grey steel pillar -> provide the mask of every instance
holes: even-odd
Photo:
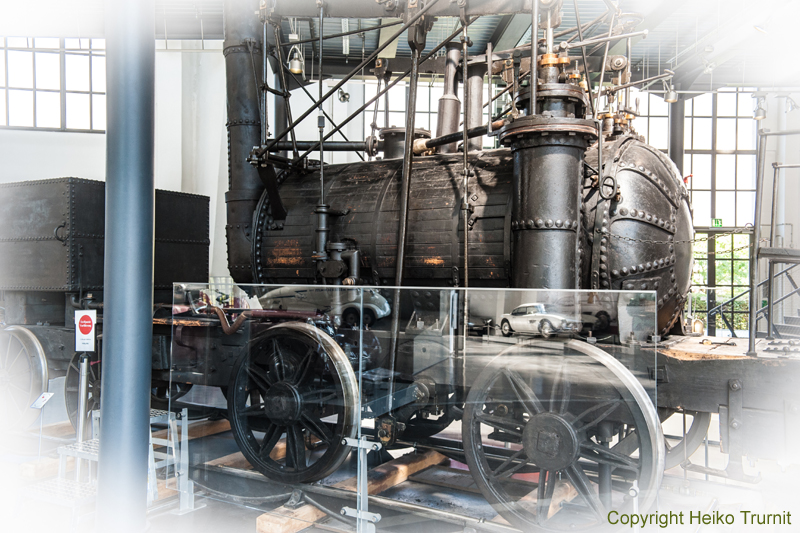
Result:
[[[461,55],[460,44],[456,42],[451,42],[446,45],[447,53],[445,67],[443,96],[439,98],[436,132],[437,137],[453,133],[458,131],[460,112],[460,103],[456,94],[457,74]],[[455,153],[457,149],[457,141],[440,147],[438,151],[442,153]]]
[[[227,220],[226,229],[229,272],[237,283],[248,283],[253,282],[251,256],[252,216],[264,188],[258,170],[246,160],[254,146],[260,145],[260,118],[259,103],[261,96],[259,87],[262,76],[262,25],[256,13],[259,9],[259,0],[226,0],[224,4],[224,36],[223,53],[225,57],[226,72],[229,170],[229,189],[226,195]]]
[[[474,128],[483,125],[483,78],[486,73],[486,67],[482,63],[468,66],[468,79],[467,83],[469,86],[467,93],[469,96],[470,101],[468,106],[469,114],[467,121],[468,128]],[[468,142],[469,151],[477,151],[482,149],[483,145],[483,136],[472,137]]]
[[[145,529],[146,497],[150,427],[149,418],[152,336],[154,217],[154,107],[155,13],[154,0],[133,1],[107,0],[105,4],[105,25],[107,68],[106,197],[105,221],[104,308],[104,330],[102,380],[102,405],[97,499],[96,531],[139,532]]]
[[[684,175],[684,150],[685,100],[680,95],[677,102],[670,104],[669,119],[669,148],[668,153],[669,157],[674,163],[678,169],[682,178]]]

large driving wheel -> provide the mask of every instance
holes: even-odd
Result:
[[[78,408],[78,401],[80,381],[80,353],[76,353],[72,358],[68,367],[65,379],[64,399],[68,417],[73,427],[77,430]],[[91,411],[100,408],[100,397],[101,389],[100,384],[101,372],[99,356],[95,353],[88,354],[89,360],[87,387],[87,402],[86,423],[90,422]]]
[[[12,430],[24,429],[34,422],[40,414],[40,410],[30,408],[31,404],[48,388],[48,371],[46,357],[40,342],[31,331],[21,326],[10,326],[0,330],[0,407],[5,427]]]
[[[273,326],[252,343],[247,354],[238,362],[228,389],[228,408],[233,434],[243,454],[255,468],[270,479],[288,483],[311,482],[328,476],[340,466],[348,454],[350,448],[341,441],[356,436],[358,420],[358,385],[351,364],[344,352],[329,335],[309,324],[294,322]]]
[[[680,465],[692,456],[703,443],[709,429],[711,420],[711,414],[706,412],[686,411],[672,412],[664,421],[665,422],[671,417],[685,417],[684,425],[687,429],[683,435],[676,439],[665,436],[666,457],[665,458],[665,471]]]
[[[593,346],[573,340],[561,342],[535,340],[508,349],[490,363],[471,386],[465,407],[462,434],[467,462],[481,492],[503,518],[523,531],[603,529],[610,511],[631,512],[633,507],[629,492],[636,480],[639,488],[638,507],[645,513],[654,502],[663,472],[665,451],[657,412],[641,384],[626,368],[610,355]],[[622,453],[618,447],[631,434],[637,445],[633,453]],[[499,455],[491,451],[506,446],[506,453]],[[521,476],[526,470],[539,473]]]

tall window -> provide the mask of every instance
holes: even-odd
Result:
[[[105,128],[105,43],[103,39],[88,39],[30,38],[0,37],[0,127],[15,128],[29,128],[62,131],[102,132]]]

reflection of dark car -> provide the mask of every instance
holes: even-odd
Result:
[[[258,299],[264,309],[279,309],[297,311],[313,311],[317,310],[334,315],[341,315],[343,324],[358,327],[360,320],[359,308],[363,306],[364,311],[363,326],[371,326],[377,320],[387,316],[391,313],[389,302],[375,289],[359,289],[298,287],[286,286],[270,291]],[[361,296],[363,292],[363,302]]]
[[[510,336],[514,333],[541,334],[545,339],[556,333],[567,332],[579,332],[582,328],[582,322],[571,317],[566,314],[556,312],[541,303],[528,303],[517,307],[510,313],[503,314],[501,318],[501,330],[504,336]]]

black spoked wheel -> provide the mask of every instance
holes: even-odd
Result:
[[[564,342],[533,341],[509,348],[487,366],[472,385],[465,407],[462,434],[467,462],[481,492],[503,518],[523,531],[595,530],[605,528],[609,511],[631,512],[634,506],[628,493],[636,480],[639,489],[638,508],[646,511],[654,502],[663,472],[665,450],[657,413],[642,386],[630,372],[615,359],[596,347],[571,340]],[[635,453],[623,453],[617,446],[632,439],[636,441]],[[502,456],[491,452],[504,445],[506,449]],[[526,471],[539,472],[532,477],[519,475]]]
[[[17,430],[24,429],[35,421],[40,414],[40,410],[29,407],[48,386],[48,372],[47,363],[43,348],[37,338],[26,328],[19,326],[10,326],[0,330],[0,412],[6,429]]]
[[[73,427],[77,430],[78,410],[78,403],[80,380],[80,354],[75,354],[69,364],[65,379],[64,399],[68,417]],[[101,372],[101,367],[99,358],[96,353],[91,353],[89,356],[89,364],[87,384],[87,409],[85,422],[90,422],[91,411],[100,408],[100,400],[101,388],[100,384]]]
[[[697,449],[702,445],[710,426],[711,418],[711,414],[706,412],[686,411],[672,413],[669,418],[686,417],[685,427],[687,428],[684,436],[683,431],[678,438],[668,437],[665,434],[665,445],[666,449],[665,468],[667,470],[675,467],[681,464],[687,459],[692,456]]]
[[[358,400],[357,381],[347,356],[331,337],[314,326],[303,323],[286,323],[272,327],[252,343],[248,353],[238,364],[228,388],[228,408],[233,434],[243,454],[258,471],[273,480],[289,483],[312,482],[328,476],[340,466],[348,454],[350,448],[342,443],[344,438],[353,438],[357,432]]]

